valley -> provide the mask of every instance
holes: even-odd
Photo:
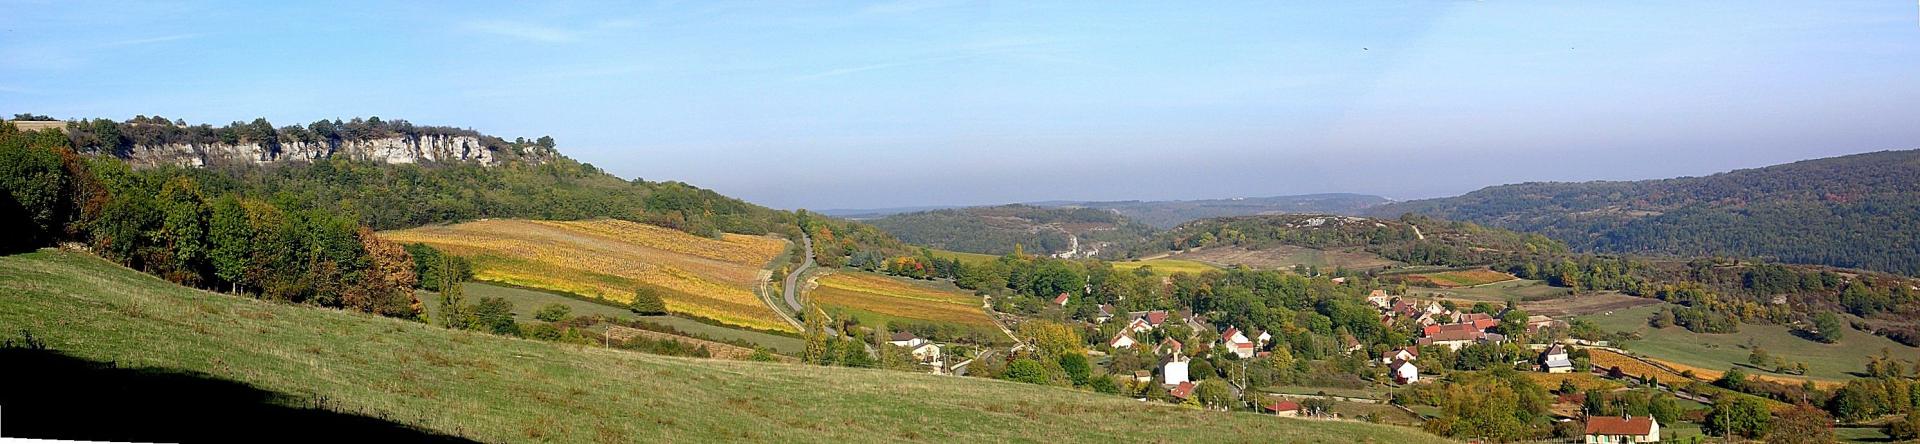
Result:
[[[0,343],[0,442],[653,443],[1449,443],[1920,444],[1920,124],[1920,36],[1913,2],[981,2],[969,1],[320,3],[316,2],[0,2]]]

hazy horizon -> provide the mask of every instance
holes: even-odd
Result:
[[[263,116],[280,126],[364,115],[470,128],[505,138],[555,136],[563,153],[624,177],[683,181],[776,208],[840,209],[992,204],[1060,200],[1181,200],[1351,192],[1405,200],[1455,195],[1490,185],[1530,181],[1626,180],[1688,176],[1863,152],[1920,148],[1920,17],[1916,4],[1880,1],[1543,4],[1497,2],[1183,5],[981,3],[928,0],[869,3],[432,4],[264,5],[237,2],[101,3],[7,1],[0,32],[0,113],[41,113],[61,118],[157,115],[216,125]]]

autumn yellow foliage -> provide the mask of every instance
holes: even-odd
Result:
[[[625,303],[641,284],[660,288],[669,311],[759,329],[793,331],[752,292],[766,277],[763,268],[787,248],[787,241],[771,237],[728,234],[717,240],[656,226],[616,220],[564,221],[486,220],[452,225],[423,227],[382,233],[385,238],[402,243],[424,243],[472,259],[478,280],[577,294]]]

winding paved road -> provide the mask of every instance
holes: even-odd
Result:
[[[801,233],[804,249],[803,263],[787,275],[785,279],[783,294],[786,302],[792,309],[794,313],[804,313],[804,309],[798,300],[797,284],[800,276],[815,265],[813,251],[810,238],[803,232]]]

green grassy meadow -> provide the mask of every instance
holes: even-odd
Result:
[[[930,249],[935,258],[952,259],[968,265],[976,265],[996,260],[999,256],[986,254],[962,252],[934,249]]]
[[[1246,413],[1230,414],[1143,403],[1124,398],[1007,382],[873,370],[669,357],[447,330],[415,322],[186,289],[78,252],[42,251],[0,257],[0,334],[16,336],[27,330],[59,354],[92,362],[112,362],[121,367],[190,372],[276,394],[272,401],[362,416],[486,442],[880,442],[919,441],[1064,442],[1445,442],[1413,429],[1353,423],[1293,420]]]
[[[1650,305],[1614,312],[1610,315],[1592,315],[1577,317],[1593,322],[1604,330],[1638,332],[1643,338],[1625,345],[1627,349],[1656,359],[1721,371],[1736,367],[1754,370],[1747,362],[1750,351],[1746,346],[1750,341],[1774,355],[1792,362],[1804,362],[1809,368],[1809,377],[1833,381],[1841,381],[1854,377],[1848,373],[1862,371],[1869,357],[1885,349],[1891,350],[1895,356],[1912,356],[1918,350],[1878,336],[1849,328],[1837,344],[1825,344],[1795,336],[1786,326],[1742,324],[1736,334],[1709,334],[1695,333],[1676,327],[1655,330],[1646,322],[1662,305]],[[1770,368],[1756,373],[1780,376],[1772,373]]]
[[[623,307],[545,291],[479,282],[467,282],[462,287],[466,298],[471,301],[484,297],[501,297],[513,303],[515,319],[520,322],[536,322],[535,313],[544,306],[557,303],[569,307],[573,316],[585,316],[598,315],[616,319],[636,319],[669,326],[687,333],[694,333],[718,340],[743,340],[782,354],[792,355],[800,353],[804,345],[802,339],[720,326],[675,316],[639,316]],[[438,316],[437,293],[422,291],[418,293],[430,316]]]

